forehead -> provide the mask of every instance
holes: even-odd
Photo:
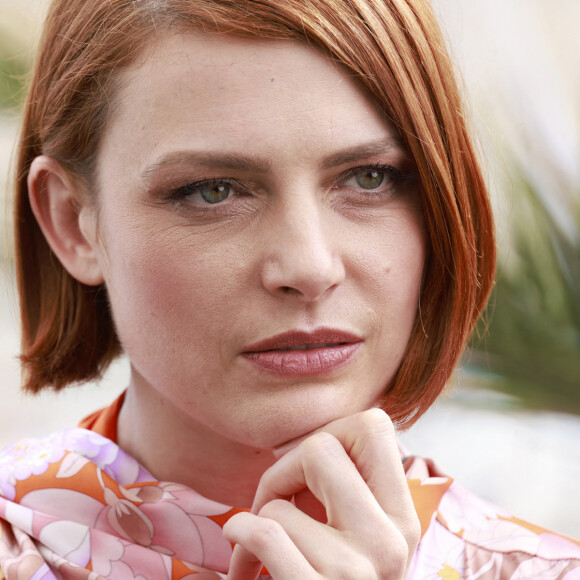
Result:
[[[327,149],[356,145],[358,141],[378,140],[395,134],[374,102],[344,69],[317,50],[301,42],[252,39],[202,32],[174,33],[158,41],[153,49],[138,63],[121,73],[115,113],[104,135],[104,149],[113,144],[118,153],[138,155],[149,160],[171,148],[208,148],[261,149],[295,156],[300,152],[305,158],[328,153]]]

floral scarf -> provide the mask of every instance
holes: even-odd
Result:
[[[221,525],[238,510],[211,501],[182,485],[158,481],[114,443],[98,434],[83,429],[71,429],[37,440],[23,440],[0,457],[0,516],[4,521],[0,528],[0,566],[7,578],[40,579],[59,578],[170,579],[185,578],[204,570],[225,574],[232,551],[232,545],[223,538]]]
[[[110,407],[88,418],[80,425],[88,427],[65,430],[41,439],[26,439],[0,453],[0,580],[99,579],[130,580],[161,580],[225,578],[233,547],[222,535],[222,527],[229,518],[242,510],[211,501],[184,485],[159,481],[116,444],[116,421],[122,398]],[[422,538],[409,578],[484,579],[533,578],[580,580],[580,546],[577,542],[528,524],[477,498],[440,473],[429,460],[410,457],[404,460],[410,490],[422,527]],[[262,578],[269,578],[264,569]]]
[[[46,580],[55,578],[96,580],[101,578],[151,580],[201,579],[226,577],[233,546],[222,536],[222,527],[230,517],[242,510],[211,501],[184,485],[159,481],[115,443],[117,414],[122,402],[121,398],[106,411],[87,418],[82,424],[93,430],[77,428],[61,431],[41,439],[25,439],[0,454],[0,578],[27,580]],[[410,482],[426,527],[451,479],[442,479],[425,494],[419,482]]]

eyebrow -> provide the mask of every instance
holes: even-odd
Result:
[[[145,169],[141,176],[146,180],[150,179],[158,170],[168,167],[179,165],[194,165],[206,167],[210,169],[225,169],[255,173],[267,173],[271,168],[271,162],[267,159],[236,153],[229,153],[205,151],[174,151],[163,156]],[[390,137],[347,148],[331,155],[322,160],[320,164],[320,169],[327,169],[365,159],[381,153],[385,153],[394,150],[405,152],[406,148],[402,139],[390,136]]]
[[[406,152],[406,147],[402,139],[390,136],[390,137],[350,147],[331,155],[323,160],[320,165],[321,169],[327,169],[338,166],[362,160],[376,155],[394,150],[401,152]]]
[[[256,173],[265,173],[270,170],[271,164],[268,160],[237,153],[218,153],[206,151],[176,151],[163,156],[145,169],[142,175],[146,180],[152,177],[158,170],[168,166],[183,165],[194,165],[206,167],[212,169],[226,169],[251,172]]]

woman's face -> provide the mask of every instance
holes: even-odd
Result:
[[[415,169],[396,133],[371,100],[341,68],[305,44],[277,41],[260,41],[192,32],[166,37],[145,61],[122,73],[118,101],[103,140],[99,160],[98,234],[94,239],[120,339],[131,362],[135,388],[156,393],[188,425],[237,442],[264,448],[276,445],[320,427],[329,421],[371,407],[381,398],[401,363],[416,315],[426,250]]]

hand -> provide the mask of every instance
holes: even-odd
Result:
[[[404,578],[420,538],[420,527],[403,470],[392,423],[383,410],[371,410],[332,422],[291,449],[262,475],[251,513],[240,513],[231,518],[224,528],[225,538],[236,543],[227,580],[251,580],[258,577],[263,563],[275,580],[337,578],[398,580]]]

